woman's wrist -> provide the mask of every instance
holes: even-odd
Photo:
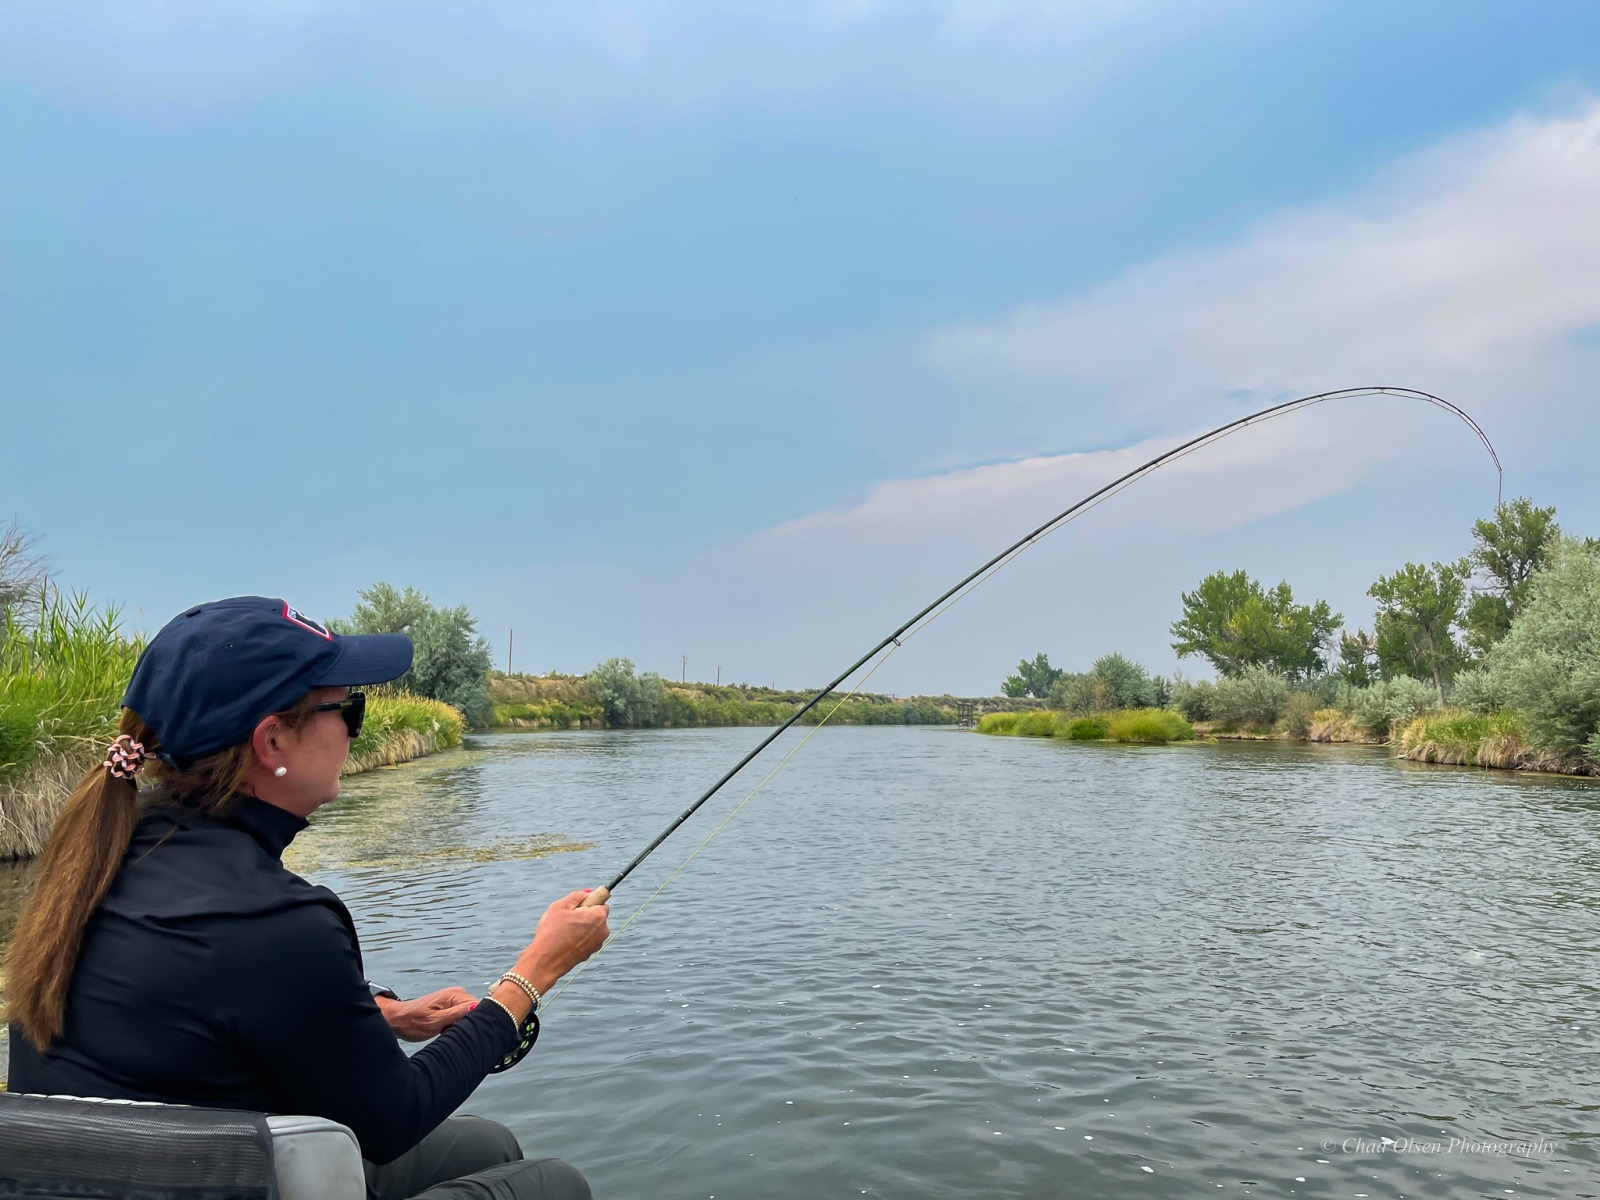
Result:
[[[542,996],[547,994],[559,980],[564,972],[554,969],[541,954],[524,953],[517,961],[512,970],[526,979]]]

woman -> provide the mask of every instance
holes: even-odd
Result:
[[[581,1175],[556,1159],[526,1163],[508,1130],[473,1117],[447,1120],[489,1071],[519,1048],[519,1032],[546,988],[597,950],[607,935],[608,909],[574,892],[550,905],[515,964],[478,1003],[457,988],[382,1012],[365,979],[350,913],[334,894],[285,870],[280,855],[314,810],[338,796],[340,772],[364,713],[364,697],[351,686],[395,680],[411,666],[412,643],[400,635],[336,636],[279,600],[242,596],[192,608],[162,628],[141,656],[123,700],[120,737],[68,799],[42,859],[38,881],[7,956],[12,1091],[117,1098],[324,1116],[352,1128],[369,1163],[368,1187],[383,1199],[456,1194],[564,1198],[590,1195]],[[395,1039],[440,1032],[437,1040],[408,1059]]]

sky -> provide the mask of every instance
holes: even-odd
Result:
[[[1505,465],[1505,493],[1555,505],[1565,528],[1600,535],[1593,465],[1600,427],[1600,12],[1594,3],[1200,2],[1153,0],[747,3],[51,3],[0,9],[0,515],[35,532],[58,580],[149,631],[196,601],[234,594],[281,595],[312,616],[342,616],[380,578],[471,609],[503,668],[512,629],[517,670],[578,672],[615,655],[667,676],[794,686],[822,683],[971,568],[1130,464],[1256,407],[1318,391],[1380,383],[1426,390],[1464,406],[1489,432]],[[868,686],[881,692],[991,694],[1020,657],[1042,651],[1070,670],[1117,650],[1160,672],[1208,673],[1169,647],[1181,596],[1210,571],[1244,569],[1370,626],[1369,584],[1404,563],[1457,558],[1497,496],[1495,469],[1470,429],[1415,400],[1339,400],[1243,433],[1130,490],[1032,550],[898,651]]]

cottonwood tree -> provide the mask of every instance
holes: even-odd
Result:
[[[1289,584],[1283,581],[1269,591],[1241,569],[1232,573],[1218,572],[1206,577],[1194,591],[1182,595],[1183,617],[1172,624],[1173,648],[1180,656],[1197,655],[1204,656],[1223,677],[1238,677],[1251,666],[1269,667],[1288,681],[1302,681],[1323,671],[1325,650],[1343,619],[1322,600],[1309,605],[1296,604]]]
[[[1341,632],[1339,640],[1339,664],[1335,671],[1336,675],[1355,687],[1366,687],[1381,678],[1375,638],[1364,630],[1358,630],[1353,634],[1347,631]]]
[[[1523,497],[1498,505],[1492,518],[1479,519],[1473,526],[1474,546],[1468,559],[1486,579],[1482,587],[1475,587],[1463,621],[1467,642],[1480,656],[1509,633],[1512,623],[1525,602],[1532,575],[1549,561],[1561,538],[1553,507],[1536,508],[1528,498]]]
[[[1379,603],[1373,630],[1380,669],[1385,679],[1403,675],[1433,683],[1440,704],[1445,703],[1445,683],[1468,662],[1466,651],[1456,632],[1462,618],[1472,564],[1465,558],[1452,563],[1434,563],[1430,566],[1411,563],[1374,583],[1367,593]]]
[[[1020,660],[1016,673],[1006,678],[1001,685],[1004,694],[1011,697],[1030,697],[1047,698],[1063,674],[1061,670],[1051,667],[1046,654],[1040,651],[1031,662],[1026,659]]]

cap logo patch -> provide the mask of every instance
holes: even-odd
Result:
[[[304,615],[286,603],[282,615],[289,621],[327,640],[332,641],[332,634],[320,623]]]

